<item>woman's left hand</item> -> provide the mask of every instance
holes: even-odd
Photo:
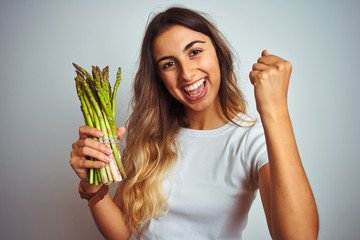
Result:
[[[255,96],[257,109],[261,117],[265,114],[275,114],[280,111],[287,111],[287,97],[289,82],[292,70],[292,66],[291,63],[277,56],[269,54],[267,50],[264,50],[261,57],[258,59],[257,63],[253,64],[253,68],[249,75],[251,82],[254,86]]]

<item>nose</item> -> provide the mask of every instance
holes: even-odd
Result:
[[[192,81],[194,78],[196,73],[196,69],[194,65],[191,61],[187,60],[184,61],[180,63],[181,67],[181,72],[180,74],[181,80],[188,81]]]

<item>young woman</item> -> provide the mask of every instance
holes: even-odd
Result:
[[[87,136],[101,137],[102,133],[96,129],[85,126],[79,128],[79,140],[74,143],[71,155],[71,165],[81,180],[80,188],[83,193],[93,193],[98,201],[90,208],[98,228],[107,239],[126,239],[130,238],[149,239],[241,239],[242,232],[246,225],[248,212],[255,197],[255,191],[259,189],[271,236],[275,239],[316,239],[318,231],[318,216],[315,201],[298,153],[287,106],[287,93],[291,70],[291,63],[264,50],[249,75],[255,91],[255,98],[261,122],[250,119],[246,114],[246,103],[237,85],[233,67],[233,57],[224,39],[217,29],[200,14],[185,8],[169,8],[152,19],[147,28],[142,45],[139,67],[134,83],[133,111],[130,117],[123,156],[127,178],[120,183],[113,200],[108,193],[103,198],[99,198],[100,186],[90,185],[86,180],[88,168],[100,168],[108,161],[111,150]],[[119,140],[124,134],[125,128],[121,126],[118,130]],[[86,155],[101,160],[96,162],[86,160]]]

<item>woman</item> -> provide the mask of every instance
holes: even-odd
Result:
[[[287,107],[287,93],[291,70],[291,63],[264,50],[249,75],[255,90],[255,99],[262,122],[255,122],[246,116],[245,100],[237,86],[233,68],[232,55],[224,39],[215,27],[201,15],[191,10],[182,8],[171,8],[155,16],[148,26],[143,41],[138,71],[134,83],[133,111],[129,119],[126,146],[123,155],[127,179],[120,183],[114,199],[108,194],[99,199],[99,186],[90,185],[86,179],[87,168],[102,168],[112,152],[105,146],[87,137],[99,137],[103,134],[96,129],[85,126],[80,127],[79,140],[72,145],[71,165],[80,178],[80,190],[84,193],[94,193],[92,213],[98,227],[107,239],[127,239],[131,237],[145,239],[239,239],[247,221],[247,215],[257,189],[259,189],[270,233],[274,239],[316,239],[318,231],[318,217],[315,201],[298,153]],[[118,130],[119,139],[124,135],[125,128],[121,126]],[[96,162],[86,160],[86,155],[101,160]]]

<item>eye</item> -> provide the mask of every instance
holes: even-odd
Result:
[[[175,62],[171,61],[167,62],[166,63],[162,65],[162,69],[165,70],[173,66],[174,64],[175,66]]]
[[[191,50],[190,56],[193,56],[199,54],[201,51],[202,53],[202,50],[196,49],[192,51]]]

